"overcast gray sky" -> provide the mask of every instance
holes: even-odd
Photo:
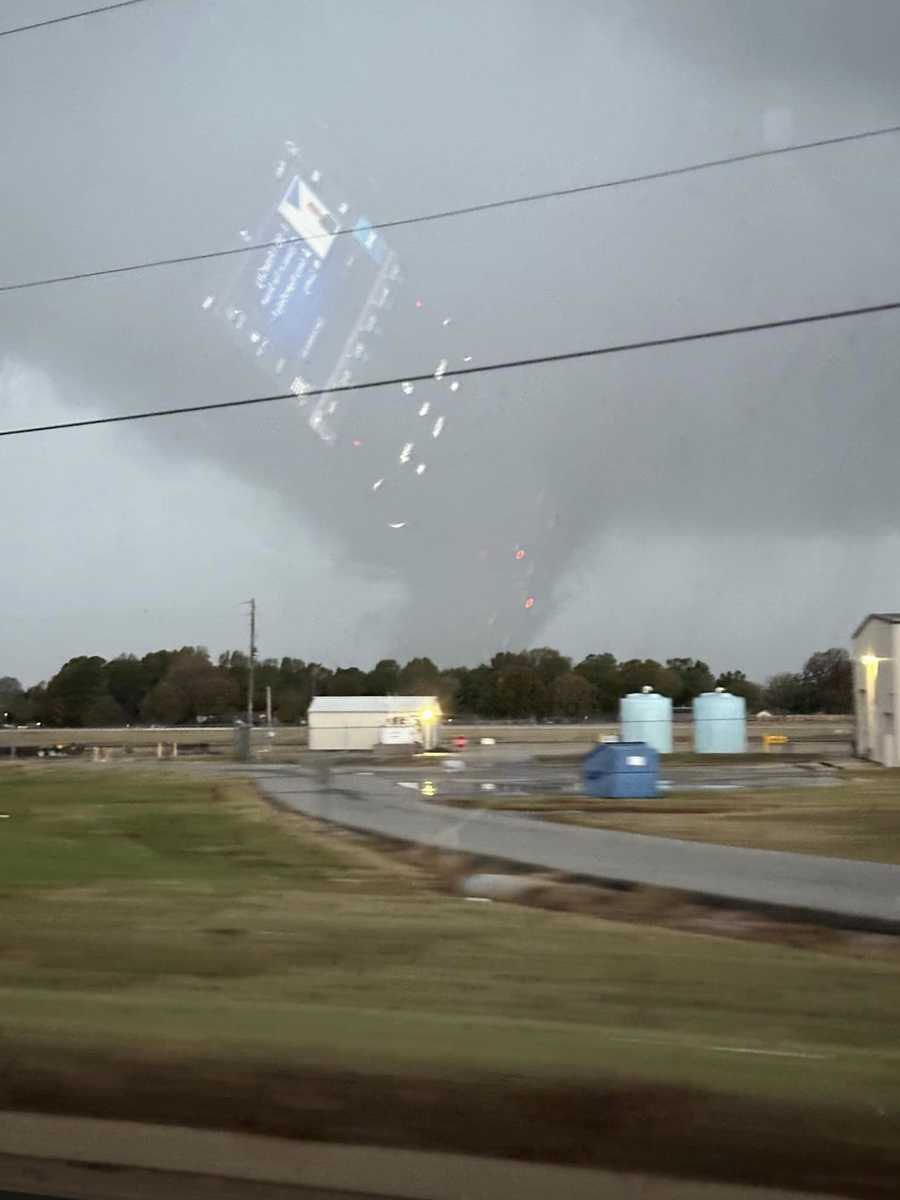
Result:
[[[691,654],[759,676],[800,665],[812,650],[841,642],[866,611],[899,606],[897,315],[465,379],[451,392],[453,366],[541,354],[900,299],[900,137],[886,137],[591,194],[386,232],[404,281],[368,373],[390,377],[430,371],[447,357],[448,376],[407,396],[394,386],[343,402],[336,444],[322,442],[294,402],[236,412],[0,440],[4,513],[1,671],[34,683],[72,655],[204,643],[215,652],[244,640],[242,600],[254,593],[260,606],[260,652],[363,665],[385,654],[474,662],[503,647],[550,643],[575,656],[609,649],[621,657]],[[151,0],[128,9],[0,39],[3,187],[0,191],[0,283],[240,245],[239,229],[255,229],[280,195],[273,173],[287,138],[371,220],[384,220],[900,123],[900,8],[891,0],[569,0],[551,5],[523,0],[345,0],[337,6],[282,0]],[[202,300],[225,290],[237,267],[231,258],[0,296],[0,404],[3,427],[280,391]],[[5,0],[2,27],[70,11],[78,4]]]

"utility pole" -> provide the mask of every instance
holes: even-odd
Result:
[[[272,691],[271,686],[267,685],[266,688],[266,718],[267,726],[271,727],[272,723]]]
[[[251,730],[254,724],[254,681],[256,645],[255,639],[256,627],[256,612],[255,599],[251,598],[248,602],[250,609],[249,671],[247,702],[247,723]]]

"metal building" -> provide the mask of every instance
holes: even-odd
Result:
[[[900,659],[900,613],[871,613],[853,633],[853,682],[856,725],[856,751],[859,756],[892,768],[900,765],[900,708],[898,704],[898,663]]]
[[[308,712],[309,749],[314,750],[369,750],[381,743],[383,729],[408,727],[414,731],[413,740],[429,748],[436,744],[441,714],[437,696],[317,696],[312,700]]]

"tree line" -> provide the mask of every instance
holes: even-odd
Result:
[[[590,654],[577,663],[553,648],[496,653],[489,663],[441,669],[428,657],[413,658],[404,665],[384,658],[368,671],[353,666],[333,668],[295,658],[267,658],[256,662],[254,676],[254,710],[264,711],[267,687],[271,689],[273,714],[281,724],[303,720],[313,695],[437,695],[444,714],[487,719],[576,720],[614,715],[621,697],[648,685],[683,707],[699,694],[719,686],[744,697],[751,713],[764,708],[777,713],[846,713],[852,710],[852,675],[849,654],[837,647],[812,654],[800,672],[778,674],[759,685],[737,669],[714,674],[706,662],[688,657],[618,661],[611,653]],[[38,723],[59,727],[104,727],[138,723],[174,725],[208,720],[230,721],[245,711],[250,666],[246,653],[228,650],[213,661],[205,647],[186,646],[176,650],[157,650],[141,656],[126,654],[107,660],[95,655],[70,658],[50,680],[25,689],[13,676],[0,677],[0,715],[6,724]]]

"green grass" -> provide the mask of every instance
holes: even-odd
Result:
[[[873,1105],[892,1114],[900,1110],[900,1050],[896,1036],[900,980],[897,960],[836,957],[502,905],[474,904],[431,891],[422,875],[368,849],[352,836],[327,833],[262,805],[247,785],[153,769],[141,772],[73,767],[0,770],[0,904],[0,1010],[3,1014],[2,1065],[26,1071],[30,1052],[63,1074],[86,1056],[174,1054],[181,1060],[264,1065],[281,1070],[325,1069],[443,1080],[512,1078],[539,1083],[592,1084],[612,1080],[695,1088],[779,1104],[829,1105],[865,1123]]]

